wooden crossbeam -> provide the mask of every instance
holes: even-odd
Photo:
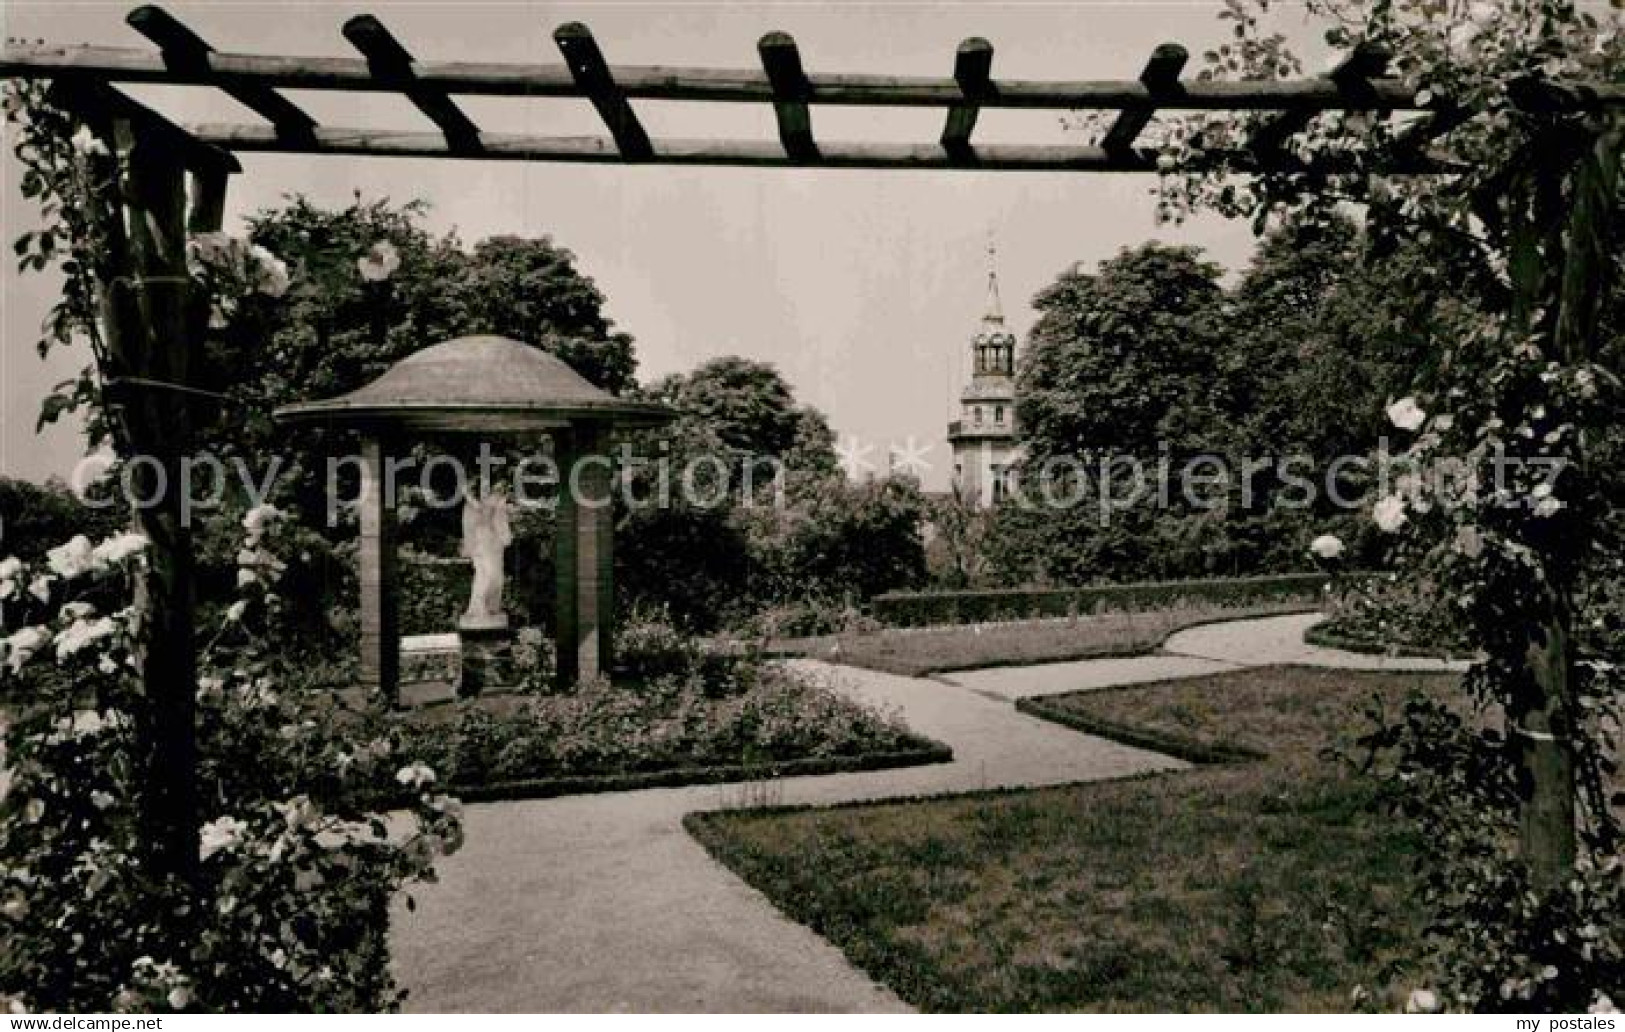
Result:
[[[0,47],[0,77],[80,77],[118,82],[218,85],[249,83],[280,89],[352,92],[399,92],[398,85],[375,78],[366,60],[345,57],[258,55],[224,52],[211,53],[207,69],[171,69],[158,54],[135,48],[14,42]],[[1352,103],[1335,82],[1320,76],[1288,80],[1254,81],[1186,81],[1178,99],[1157,105],[1163,110],[1423,110],[1413,91],[1397,78],[1371,80],[1372,103]],[[616,67],[613,80],[625,98],[759,104],[774,99],[771,84],[760,70],[639,65]],[[418,61],[413,64],[414,82],[456,95],[554,97],[585,96],[568,67],[515,63]],[[963,91],[952,77],[808,73],[814,105],[947,108],[963,100]],[[1143,83],[1133,80],[1047,80],[999,79],[982,103],[983,108],[1058,110],[1121,110],[1153,99]],[[1625,84],[1598,82],[1584,85],[1582,102],[1588,110],[1625,108]]]
[[[790,159],[796,162],[813,162],[819,159],[819,150],[813,136],[808,105],[812,89],[803,68],[797,44],[789,34],[774,30],[762,36],[758,43],[758,54],[773,91],[773,103],[781,145]]]
[[[645,161],[653,154],[648,135],[607,63],[596,41],[587,27],[577,21],[558,26],[552,36],[564,57],[575,85],[592,103],[611,134],[621,157],[628,161]]]
[[[1158,45],[1140,75],[1140,81],[1151,95],[1152,101],[1144,105],[1123,109],[1103,137],[1100,145],[1109,151],[1121,151],[1132,148],[1140,134],[1155,115],[1158,102],[1176,99],[1181,91],[1179,75],[1188,59],[1188,53],[1183,46],[1172,42]]]
[[[157,141],[167,150],[172,151],[187,170],[211,180],[241,171],[241,165],[230,151],[200,139],[187,129],[181,127],[107,83],[84,79],[62,79],[52,83],[50,98],[55,105],[70,112],[104,136],[113,121],[127,120],[137,132]],[[270,130],[270,140],[280,145],[286,145]]]
[[[969,143],[983,102],[991,91],[990,76],[994,48],[986,39],[973,37],[960,42],[955,55],[954,78],[960,88],[963,100],[949,107],[940,143],[949,156],[958,161],[974,161],[974,152]]]
[[[127,23],[158,46],[166,68],[206,77],[211,73],[210,62],[214,49],[192,30],[166,11],[154,5],[146,5],[131,11],[126,19]],[[271,122],[280,136],[292,141],[308,140],[317,123],[311,116],[269,86],[253,81],[220,83],[220,89]]]
[[[377,18],[369,14],[361,14],[346,21],[341,30],[345,38],[363,54],[373,77],[401,92],[442,131],[449,146],[458,153],[477,153],[481,150],[480,129],[450,98],[444,88],[419,81],[412,56]]]
[[[1368,43],[1361,43],[1352,50],[1324,77],[1345,98],[1347,110],[1363,110],[1394,107],[1382,102],[1382,95],[1372,80],[1380,78],[1385,73],[1389,55],[1384,49]],[[1254,131],[1248,143],[1249,148],[1260,154],[1279,152],[1290,137],[1303,130],[1318,112],[1307,109],[1296,109],[1284,113],[1266,122]]]
[[[1114,155],[1097,146],[978,145],[974,166],[955,161],[936,142],[899,144],[826,142],[819,145],[819,166],[837,168],[916,168],[1142,172],[1155,167],[1155,153],[1144,148]],[[778,140],[659,139],[652,141],[649,164],[796,167]],[[483,134],[483,159],[615,164],[625,161],[614,142],[599,136],[555,137],[489,132]],[[440,134],[429,132],[318,127],[315,144],[299,152],[360,155],[456,158]],[[240,151],[288,151],[268,127],[248,125],[201,125],[190,128],[203,141]],[[1299,169],[1299,163],[1279,164],[1240,150],[1231,152],[1209,151],[1201,167],[1223,166],[1242,171]],[[1389,170],[1397,174],[1435,173],[1451,169],[1420,157],[1413,162],[1397,163]],[[1329,158],[1323,167],[1327,172],[1356,169],[1351,161],[1346,167]]]

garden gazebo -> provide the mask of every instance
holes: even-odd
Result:
[[[613,608],[613,506],[608,436],[613,429],[655,426],[668,420],[671,411],[660,404],[622,400],[594,386],[558,358],[534,346],[503,337],[483,335],[459,338],[416,351],[361,389],[334,398],[286,406],[275,412],[279,422],[350,427],[360,432],[360,671],[363,684],[390,701],[397,700],[399,673],[398,588],[395,555],[395,483],[388,459],[414,434],[487,435],[552,435],[559,480],[555,513],[555,635],[558,679],[564,684],[608,672]]]

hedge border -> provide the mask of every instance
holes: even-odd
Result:
[[[790,777],[862,772],[919,766],[953,761],[953,752],[947,745],[913,735],[913,746],[902,749],[840,757],[807,757],[760,765],[728,764],[670,768],[662,770],[562,776],[475,784],[454,782],[444,791],[466,803],[539,799],[645,789],[774,780]]]
[[[1319,571],[1252,577],[1145,582],[1042,589],[985,589],[949,592],[892,592],[873,597],[870,608],[875,618],[887,627],[914,627],[1080,615],[1167,604],[1182,599],[1220,604],[1321,597],[1330,576]]]
[[[1460,650],[1453,650],[1438,646],[1402,644],[1393,650],[1371,641],[1338,632],[1335,628],[1324,623],[1309,627],[1304,636],[1305,642],[1312,645],[1367,655],[1403,658],[1421,658],[1454,661],[1470,660],[1472,656]]]
[[[1267,758],[1267,753],[1244,746],[1203,741],[1142,726],[1119,723],[1054,705],[1045,697],[1022,697],[1016,701],[1016,710],[1081,732],[1105,738],[1134,747],[1150,750],[1192,763],[1205,765],[1252,762]],[[1142,689],[1150,685],[1125,686],[1126,688]]]

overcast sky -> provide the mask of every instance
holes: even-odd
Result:
[[[1170,228],[1154,224],[1149,177],[1122,175],[528,165],[423,159],[245,155],[231,186],[226,227],[293,192],[338,207],[354,195],[430,201],[430,229],[455,229],[469,243],[489,234],[550,235],[572,251],[608,298],[607,314],[635,338],[641,379],[687,369],[715,355],[738,354],[775,363],[802,399],[826,411],[838,432],[884,448],[912,437],[935,443],[933,487],[946,480],[945,426],[984,298],[987,236],[996,235],[1006,316],[1019,334],[1031,323],[1030,298],[1062,270],[1152,238],[1201,245],[1230,269],[1244,262],[1254,245],[1246,226],[1212,219]],[[1132,78],[1157,42],[1180,41],[1196,55],[1220,37],[1215,3],[643,4],[577,3],[166,3],[218,50],[355,57],[338,27],[354,13],[375,12],[417,58],[556,63],[551,29],[571,19],[588,23],[611,63],[754,67],[756,40],[771,29],[791,32],[810,71],[948,75],[958,41],[978,34],[993,42],[995,78]],[[86,360],[84,351],[37,360],[31,347],[57,285],[46,275],[20,275],[4,262],[0,362],[0,473],[36,479],[69,472],[83,447],[72,429],[33,434],[39,398]],[[122,20],[131,4],[7,1],[0,9],[7,37],[147,46]],[[774,138],[770,106],[634,102],[651,135]],[[484,129],[568,135],[603,132],[587,101],[466,98],[462,105]],[[904,109],[874,112],[814,107],[814,128],[821,140],[933,141],[940,132],[939,113]],[[327,126],[427,126],[403,98],[294,91],[290,95]],[[180,87],[128,89],[180,121],[257,121],[256,116],[216,92]],[[983,111],[975,136],[981,142],[1086,142],[1048,112]],[[33,225],[34,212],[17,191],[18,166],[6,146],[2,229],[7,242]],[[1319,63],[1318,33],[1296,5],[1285,3],[1275,19]]]

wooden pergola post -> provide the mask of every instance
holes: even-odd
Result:
[[[387,441],[375,432],[363,437],[360,452],[358,571],[360,600],[360,683],[375,697],[391,707],[399,703],[399,600],[396,564],[396,517],[392,486],[386,482]]]
[[[607,674],[611,666],[613,626],[613,534],[612,461],[607,452],[605,429],[593,423],[578,423],[555,437],[560,480],[555,529],[555,561],[556,571],[555,634],[558,684],[566,686]]]
[[[187,879],[196,868],[198,815],[196,713],[195,562],[192,538],[184,510],[182,463],[194,445],[192,402],[199,393],[191,384],[207,329],[208,302],[193,286],[187,264],[187,231],[212,232],[221,226],[227,178],[236,163],[222,152],[179,146],[168,124],[110,90],[83,87],[58,90],[55,97],[71,109],[118,154],[123,169],[106,222],[106,263],[100,271],[100,323],[106,351],[103,383],[118,451],[128,465],[135,528],[148,539],[146,568],[136,583],[136,602],[146,624],[137,658],[148,702],[140,717],[148,724],[140,816],[155,872]]]

